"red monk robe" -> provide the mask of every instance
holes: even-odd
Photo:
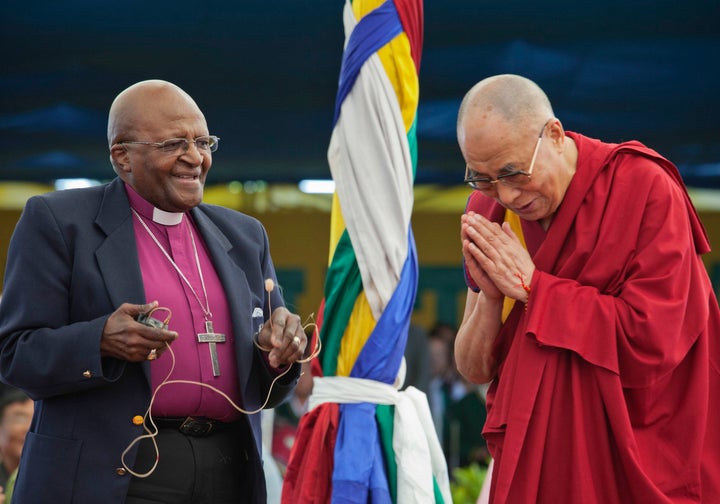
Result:
[[[577,171],[545,237],[538,223],[522,221],[525,238],[536,266],[527,307],[517,302],[495,343],[499,371],[488,392],[488,416],[483,432],[495,461],[491,490],[491,503],[720,503],[720,422],[710,417],[720,410],[720,311],[700,255],[710,250],[707,238],[674,165],[637,142],[611,145],[568,132],[579,148]],[[475,191],[467,208],[499,222],[504,210],[492,200]]]

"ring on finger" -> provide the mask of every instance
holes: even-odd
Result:
[[[153,348],[153,350],[152,348],[147,356],[147,360],[149,360],[151,361],[156,359],[157,357],[157,349]]]
[[[293,343],[297,346],[299,347],[300,345],[301,340],[300,339],[298,336],[295,336],[293,339]]]

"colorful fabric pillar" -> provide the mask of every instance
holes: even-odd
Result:
[[[345,3],[344,18],[346,40],[336,101],[334,124],[327,158],[336,187],[331,218],[329,266],[319,326],[323,348],[316,374],[309,412],[301,420],[284,481],[282,503],[384,503],[451,502],[446,464],[433,427],[425,395],[414,388],[399,392],[404,377],[403,358],[411,316],[417,290],[418,269],[415,242],[410,225],[417,154],[415,126],[419,92],[418,74],[422,44],[423,10],[421,0],[354,0]]]

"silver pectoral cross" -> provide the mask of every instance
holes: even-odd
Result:
[[[226,341],[225,335],[214,332],[211,320],[206,320],[205,323],[206,332],[197,334],[198,342],[203,343],[208,343],[214,377],[220,376],[219,362],[218,359],[216,343],[222,343]]]

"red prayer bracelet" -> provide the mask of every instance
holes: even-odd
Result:
[[[524,289],[528,296],[526,301],[525,302],[526,307],[529,300],[529,296],[531,291],[531,287],[529,285],[525,284],[523,276],[519,273],[516,273],[515,276],[516,276],[520,279],[520,283],[515,286],[520,286]]]

